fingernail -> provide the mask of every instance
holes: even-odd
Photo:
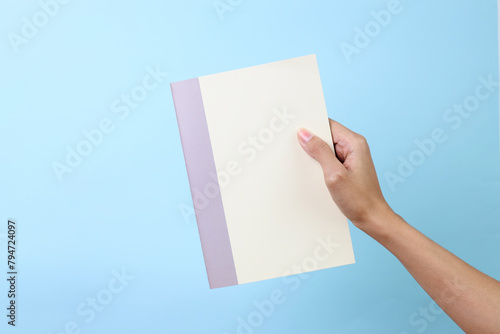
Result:
[[[308,143],[313,136],[309,131],[303,128],[302,128],[298,130],[298,133],[301,139],[301,140],[304,144]]]

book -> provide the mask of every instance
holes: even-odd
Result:
[[[355,262],[347,219],[334,203],[325,184],[320,165],[304,152],[297,139],[297,130],[301,127],[307,128],[333,147],[332,139],[316,56],[309,55],[300,57],[171,83],[171,87],[191,192],[210,288],[217,288],[253,282],[350,264]]]

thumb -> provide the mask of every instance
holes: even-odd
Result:
[[[304,150],[314,159],[319,162],[323,170],[325,175],[333,174],[340,171],[340,169],[344,169],[344,167],[340,161],[339,161],[329,145],[324,141],[320,138],[303,128],[298,130],[297,135],[299,142]]]

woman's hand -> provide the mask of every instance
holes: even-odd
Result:
[[[366,139],[362,136],[350,130],[337,122],[330,119],[330,124],[334,148],[334,152],[327,143],[305,129],[299,129],[298,138],[301,145],[308,154],[320,163],[323,170],[326,184],[334,201],[346,217],[358,227],[362,229],[367,228],[379,221],[376,216],[383,216],[393,212],[383,197]]]

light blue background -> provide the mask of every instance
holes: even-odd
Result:
[[[7,217],[16,219],[19,226],[19,272],[18,327],[6,326],[6,280],[0,282],[0,331],[7,333],[60,333],[71,320],[79,325],[82,333],[237,333],[238,317],[247,318],[255,309],[254,302],[266,299],[275,288],[284,292],[286,299],[253,333],[461,333],[460,329],[444,314],[428,320],[415,313],[432,301],[391,254],[351,225],[351,230],[357,264],[312,273],[295,292],[280,279],[209,291],[195,219],[182,217],[179,207],[192,205],[169,82],[315,53],[317,55],[330,117],[367,136],[384,193],[393,208],[415,227],[482,271],[500,279],[500,181],[498,92],[491,96],[455,131],[442,118],[446,110],[473,93],[480,75],[498,77],[496,0],[400,1],[404,9],[349,64],[340,52],[340,42],[353,43],[354,29],[371,21],[370,11],[386,9],[388,1],[269,1],[259,0],[245,1],[220,20],[210,0],[190,1],[70,1],[28,43],[15,52],[7,36],[21,31],[23,17],[31,18],[41,8],[37,1],[0,1],[0,134],[0,233],[5,233]],[[392,192],[383,174],[397,169],[399,154],[407,158],[416,147],[413,140],[426,138],[436,126],[445,130],[448,138],[418,169]],[[74,147],[84,138],[81,131],[93,129],[106,117],[116,126],[79,166],[59,182],[50,165],[65,158],[67,145]],[[159,67],[170,75],[124,120],[111,111],[111,102],[141,83],[148,67]],[[76,312],[78,305],[107,287],[115,270],[123,270],[135,278],[89,323]],[[4,268],[5,240],[0,240],[0,268]]]

